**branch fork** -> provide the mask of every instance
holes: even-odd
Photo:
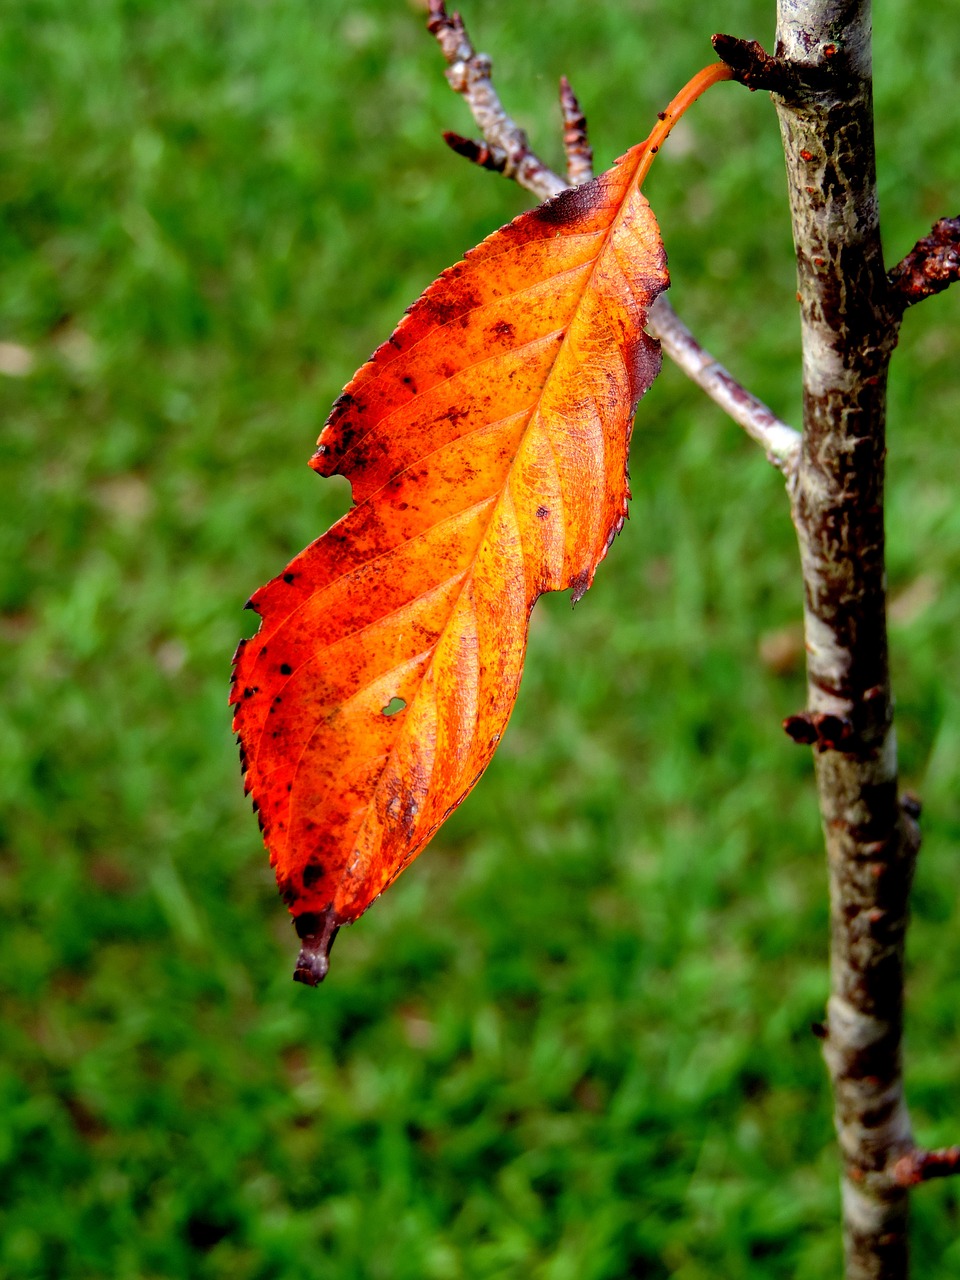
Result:
[[[451,148],[480,166],[500,172],[542,200],[551,198],[570,186],[580,185],[593,177],[592,156],[584,113],[566,77],[560,81],[560,101],[563,116],[567,179],[560,177],[531,150],[525,133],[506,112],[492,84],[492,62],[487,55],[476,53],[459,13],[448,14],[443,0],[429,0],[428,30],[435,36],[447,63],[447,79],[454,91],[463,96],[483,137],[482,143],[447,132],[443,137]],[[661,343],[664,353],[764,450],[768,458],[789,479],[795,469],[800,450],[800,434],[777,417],[772,410],[738,382],[694,337],[662,293],[651,308],[647,328]]]

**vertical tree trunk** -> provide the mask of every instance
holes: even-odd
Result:
[[[824,1051],[835,1097],[835,1121],[843,1163],[842,1192],[847,1280],[900,1280],[907,1275],[907,1191],[890,1175],[894,1161],[913,1147],[903,1095],[900,1056],[903,1001],[903,947],[909,889],[918,841],[917,826],[898,801],[896,748],[886,638],[883,497],[886,375],[900,320],[883,267],[876,193],[872,103],[869,0],[778,0],[777,54],[796,74],[797,89],[776,99],[786,157],[802,319],[804,412],[802,452],[791,494],[804,575],[809,704],[806,714],[786,726],[796,737],[815,743],[817,783],[829,866],[831,910],[831,985]]]

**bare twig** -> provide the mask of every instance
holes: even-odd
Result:
[[[933,1179],[960,1174],[960,1145],[948,1148],[929,1151],[917,1148],[902,1156],[895,1162],[892,1171],[893,1180],[901,1187],[910,1187]]]
[[[664,295],[660,295],[652,308],[648,328],[661,342],[664,350],[683,372],[693,381],[764,449],[769,461],[789,477],[794,472],[800,451],[800,433],[780,420],[771,409],[735,380],[725,367],[700,345],[678,316]]]
[[[507,154],[498,148],[490,146],[485,142],[480,142],[446,130],[442,135],[446,143],[455,153],[488,170],[501,173],[505,172],[508,162]]]
[[[452,88],[466,99],[485,142],[493,152],[505,158],[501,172],[542,200],[559,194],[568,184],[547,166],[530,150],[525,132],[507,115],[493,86],[491,61],[487,55],[475,51],[459,14],[448,15],[443,0],[429,0],[428,30],[436,37],[448,65],[447,78]]]
[[[570,186],[579,186],[593,178],[593,154],[588,135],[586,118],[566,76],[562,76],[560,82],[560,100],[564,126],[564,145],[567,158],[567,177]]]
[[[903,310],[926,298],[942,291],[960,278],[960,217],[940,219],[933,227],[930,234],[922,238],[897,266],[890,271],[888,278],[897,305]]]
[[[493,87],[491,59],[475,51],[460,14],[448,15],[443,0],[429,0],[428,29],[436,36],[448,65],[447,77],[453,89],[464,97],[485,140],[481,143],[452,134],[443,135],[453,150],[483,167],[502,172],[542,200],[564,191],[569,184],[542,162],[530,148],[525,134],[507,115]],[[660,340],[665,354],[753,439],[763,446],[770,461],[789,476],[799,455],[800,435],[741,385],[694,337],[662,293],[648,315],[648,331]],[[565,76],[561,82],[561,101],[570,185],[579,185],[593,177],[592,155],[587,137],[586,120]]]

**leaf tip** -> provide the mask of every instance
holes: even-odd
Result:
[[[571,604],[576,605],[585,594],[592,582],[592,576],[589,572],[585,571],[574,576],[570,581],[571,597]]]
[[[302,943],[293,976],[293,980],[312,987],[319,985],[328,973],[330,951],[341,926],[333,907],[321,912],[306,912],[296,917],[294,923]]]

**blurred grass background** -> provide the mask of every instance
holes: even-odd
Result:
[[[825,1002],[826,897],[810,761],[778,728],[803,703],[796,554],[780,478],[737,430],[670,367],[642,405],[633,442],[633,516],[580,607],[555,597],[538,605],[521,700],[497,760],[424,858],[335,948],[331,979],[317,992],[290,983],[295,941],[243,794],[226,704],[229,656],[252,622],[242,602],[346,507],[346,492],[304,466],[333,396],[434,274],[523,206],[522,192],[447,153],[440,130],[470,131],[416,5],[402,0],[24,0],[0,25],[0,311],[3,499],[0,616],[5,712],[0,736],[3,1059],[0,1068],[0,1276],[418,1280],[822,1277],[838,1273],[836,1174],[823,1069],[810,1026]],[[960,514],[955,491],[960,289],[908,314],[891,386],[889,535],[894,660],[905,777],[927,804],[910,949],[908,1082],[920,1140],[955,1142],[960,1092],[958,858],[960,847]],[[800,416],[794,274],[775,116],[767,98],[723,85],[680,126],[647,183],[671,252],[675,303],[705,341],[785,417]],[[566,71],[583,99],[601,166],[646,133],[656,111],[710,55],[715,29],[773,43],[768,0],[713,0],[674,9],[644,0],[463,1],[477,44],[494,54],[501,91],[540,149],[559,163],[556,78]],[[879,166],[889,261],[957,204],[956,23],[941,13],[935,40],[920,0],[887,0],[876,9]],[[960,1278],[957,1191],[945,1183],[915,1196],[917,1274]]]

